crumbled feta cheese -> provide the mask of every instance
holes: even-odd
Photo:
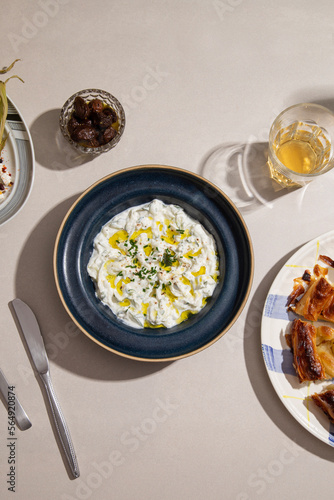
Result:
[[[11,182],[11,174],[6,171],[0,173],[0,182],[5,186],[9,186]]]

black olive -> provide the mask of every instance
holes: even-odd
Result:
[[[104,130],[103,135],[103,144],[107,144],[109,142],[115,137],[116,133],[115,129],[111,126],[110,126]]]
[[[84,120],[88,117],[89,109],[88,105],[81,96],[77,96],[74,101],[74,113],[76,117],[80,120]]]
[[[88,106],[89,106],[90,111],[98,112],[98,113],[102,112],[104,106],[102,101],[101,100],[96,98],[89,102]]]
[[[89,141],[96,138],[98,134],[98,133],[94,127],[84,124],[82,124],[77,127],[76,127],[71,135],[72,140],[76,142],[82,142]]]

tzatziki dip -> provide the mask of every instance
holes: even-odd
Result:
[[[88,272],[94,283],[97,297],[123,322],[133,327],[144,328],[172,327],[187,319],[192,314],[198,313],[205,305],[207,300],[213,293],[218,281],[219,273],[219,264],[216,245],[213,237],[198,221],[187,215],[181,207],[173,204],[166,204],[156,199],[150,202],[126,210],[117,215],[104,225],[94,240],[93,251],[87,267]]]

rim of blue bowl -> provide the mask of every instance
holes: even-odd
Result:
[[[151,164],[130,167],[116,171],[98,180],[85,190],[70,207],[61,224],[55,242],[53,264],[56,287],[63,306],[73,321],[86,336],[105,349],[127,358],[143,361],[172,361],[193,355],[209,347],[222,337],[233,325],[240,315],[248,299],[252,286],[254,270],[254,259],[252,243],[248,229],[238,209],[219,187],[197,174],[177,167],[162,165]],[[144,198],[152,199],[159,198],[168,203],[166,195],[155,195],[154,179],[160,176],[163,180],[164,175],[179,178],[196,187],[197,193],[193,199],[192,188],[186,197],[188,201],[172,196],[170,203],[180,203],[195,219],[197,214],[199,219],[215,237],[221,264],[224,268],[224,277],[218,285],[212,298],[201,311],[176,327],[169,329],[141,329],[131,328],[123,323],[96,297],[94,286],[85,268],[92,249],[93,239],[104,224],[125,207],[139,205]],[[86,241],[77,242],[85,215],[85,201],[100,195],[106,185],[112,186],[123,177],[130,176],[137,190],[137,180],[142,176],[154,174],[150,195],[137,195],[135,200],[128,199],[122,203],[114,206],[110,213],[104,213],[103,209],[93,218]],[[216,214],[221,210],[218,201],[225,203],[225,211],[233,214],[234,220],[227,218],[224,222],[224,231],[232,233],[222,235],[212,215],[204,214],[195,206],[199,199],[215,206]],[[96,333],[85,317],[85,306],[81,306],[81,299],[86,300],[88,294],[89,299],[87,303],[88,309],[93,301],[93,315],[97,311],[96,320],[106,326],[107,321],[111,321],[115,337],[110,341],[105,332]],[[75,300],[77,307],[69,301],[68,276],[73,271],[79,286],[71,288],[80,294]],[[216,332],[203,341],[201,337],[193,339],[192,335],[196,336],[196,325],[210,330],[210,315],[214,317],[213,326]],[[241,240],[244,255],[229,255],[228,248],[234,245],[237,254],[240,250],[233,240],[233,230]],[[242,296],[237,298],[238,288],[233,282],[234,278],[233,273],[240,274]],[[220,307],[224,308],[229,316],[220,329],[219,322]],[[77,253],[76,262],[70,262],[71,243]],[[140,345],[146,342],[151,344],[148,352]],[[234,299],[228,296],[230,289],[234,295]],[[183,335],[186,340],[186,347],[182,345]],[[127,340],[136,346],[127,346]],[[245,269],[239,270],[240,265],[245,265]],[[71,235],[71,228],[74,229],[75,235]],[[197,189],[197,184],[201,187],[204,191]],[[102,204],[112,203],[104,200]],[[171,339],[175,344],[171,348]],[[67,242],[72,238],[72,243]]]

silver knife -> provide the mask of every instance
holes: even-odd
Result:
[[[6,379],[1,369],[0,370],[0,391],[7,405],[7,411],[11,407],[10,404],[9,396],[13,395],[15,398],[14,410],[16,424],[22,431],[26,430],[32,426],[32,425],[25,411],[19,401],[16,395],[14,390],[10,390],[11,386]]]
[[[58,435],[66,457],[69,466],[74,477],[78,478],[80,474],[76,456],[69,431],[59,404],[54,391],[49,372],[49,365],[44,343],[36,317],[28,305],[19,299],[14,299],[11,303],[15,312],[32,359],[33,364],[44,384]]]

